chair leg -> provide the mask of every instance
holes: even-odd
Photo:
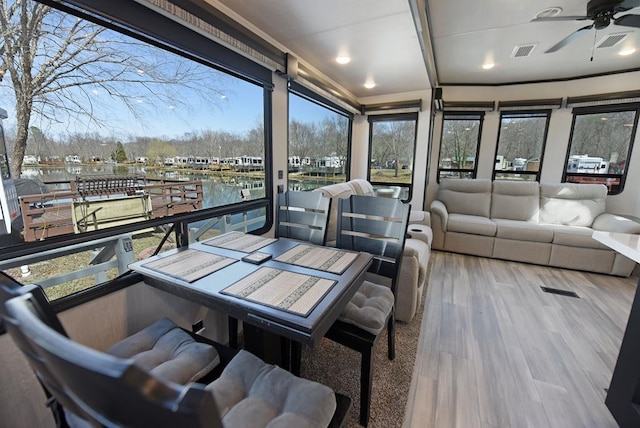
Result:
[[[238,320],[232,317],[228,317],[228,327],[229,343],[229,347],[233,349],[238,349]]]
[[[302,347],[301,343],[293,340],[291,342],[291,373],[297,376],[300,376],[301,369]]]
[[[360,381],[360,424],[365,427],[368,425],[370,414],[370,406],[372,387],[372,376],[373,372],[372,361],[372,354],[373,348],[371,347],[362,353]]]
[[[388,322],[388,356],[389,360],[395,360],[395,318],[392,314]]]

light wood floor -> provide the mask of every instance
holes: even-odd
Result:
[[[431,258],[432,269],[416,362],[404,427],[537,427],[617,427],[604,402],[635,290],[637,278],[621,278],[434,251]],[[544,293],[539,286],[575,291],[581,299]]]

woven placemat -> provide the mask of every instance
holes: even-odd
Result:
[[[270,238],[233,231],[208,240],[203,242],[203,244],[228,249],[250,253],[259,249],[276,241],[276,239]]]
[[[321,300],[336,282],[334,281],[314,276],[285,271],[278,269],[263,267],[224,289],[222,293],[251,301],[281,310],[294,313],[306,317]]]
[[[206,252],[193,249],[188,249],[170,256],[161,258],[141,265],[147,268],[188,282],[192,282],[236,262],[236,260],[229,258],[212,254]]]
[[[313,246],[301,244],[284,253],[276,258],[275,260],[282,262],[333,273],[342,274],[350,265],[357,258],[358,254],[331,248]]]

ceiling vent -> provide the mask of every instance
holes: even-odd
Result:
[[[615,34],[611,34],[606,36],[597,44],[597,48],[607,48],[612,47],[620,43],[626,38],[629,33],[619,33]]]
[[[531,44],[527,44],[523,45],[515,46],[510,57],[515,58],[525,57],[529,56],[537,45],[537,43],[533,43]]]
[[[558,16],[562,10],[562,8],[558,7],[550,7],[539,11],[535,16],[536,19],[541,18],[546,18]]]

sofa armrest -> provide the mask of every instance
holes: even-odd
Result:
[[[438,222],[441,229],[440,231],[444,233],[447,229],[448,215],[448,211],[444,203],[438,200],[434,200],[431,204],[431,216],[437,216],[439,220]],[[434,228],[436,226],[434,223]],[[434,222],[435,223],[435,219],[434,218]]]
[[[640,223],[623,216],[609,213],[601,213],[594,221],[591,229],[603,231],[636,234],[640,234]]]
[[[409,220],[409,224],[419,224],[431,227],[430,213],[428,211],[416,210],[411,210]]]

